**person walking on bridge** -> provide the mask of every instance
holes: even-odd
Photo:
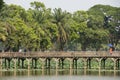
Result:
[[[110,49],[109,47],[109,53],[112,55],[113,52],[115,48],[114,48],[112,44],[109,44]]]

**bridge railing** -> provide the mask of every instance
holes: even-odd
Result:
[[[2,58],[3,57],[11,57],[9,58],[16,57],[119,57],[120,59],[120,51],[114,51],[111,56],[111,53],[110,55],[108,51],[78,51],[80,52],[76,51],[69,51],[65,52],[61,51],[59,52],[55,51],[53,52],[6,52],[0,53],[0,57]]]

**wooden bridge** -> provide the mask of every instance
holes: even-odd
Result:
[[[69,61],[69,68],[71,69],[75,68],[76,70],[78,67],[78,60],[81,60],[83,63],[84,69],[90,69],[92,68],[92,64],[91,63],[93,60],[97,62],[98,63],[98,67],[99,71],[101,69],[106,69],[106,65],[105,65],[107,60],[109,59],[110,60],[113,62],[113,66],[112,64],[114,70],[115,70],[119,69],[120,61],[119,63],[120,59],[120,51],[114,51],[113,54],[109,54],[109,52],[105,51],[84,51],[76,52],[78,51],[63,52],[59,52],[54,51],[50,52],[1,52],[0,55],[0,69],[7,69],[11,68],[11,65],[13,69],[28,68],[28,69],[33,68],[38,68],[37,64],[41,64],[41,69],[47,68],[51,68],[51,61],[54,61],[55,63],[55,67],[53,67],[57,69],[59,68],[64,69],[64,61],[67,60]],[[26,66],[28,67],[25,67],[25,65],[26,61],[27,62]],[[60,66],[61,64],[61,68]]]

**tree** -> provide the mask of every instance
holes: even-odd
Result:
[[[1,10],[4,5],[4,1],[2,0],[0,0],[0,12]]]
[[[108,40],[107,41],[106,43],[110,43],[114,45],[114,46],[118,46],[117,45],[119,41],[120,40],[118,35],[119,35],[120,32],[118,30],[118,33],[115,29],[117,25],[118,27],[120,25],[119,20],[120,19],[119,14],[119,10],[120,12],[119,8],[110,6],[108,5],[96,5],[92,7],[88,10],[88,14],[91,15],[89,18],[88,26],[94,28],[94,30],[96,26],[96,29],[105,29],[103,30],[108,31],[108,35],[109,35],[107,39],[104,41]]]
[[[31,8],[32,6],[35,10],[40,11],[44,11],[45,7],[44,3],[35,1],[33,2],[31,2]]]
[[[18,18],[13,18],[13,20],[11,20],[11,22],[16,28],[16,30],[10,34],[8,35],[10,36],[7,36],[6,44],[7,45],[5,46],[10,48],[6,50],[8,51],[8,50],[12,51],[11,50],[15,51],[19,51],[19,49],[23,49],[24,51],[24,49],[28,51],[30,51],[34,50],[34,48],[38,45],[34,42],[37,40],[37,37],[32,28],[29,27],[24,23],[25,22]]]
[[[3,21],[5,20],[0,20],[0,42],[2,43],[1,47],[2,45],[2,51],[6,50],[3,48],[5,48],[5,44],[8,39],[8,38],[13,31],[15,31],[15,27],[11,24],[10,19],[6,19],[8,20]]]
[[[4,23],[0,21],[0,41],[5,41],[6,40],[6,36],[5,36],[7,33],[5,27],[4,28],[5,24]]]
[[[60,8],[55,8],[52,13],[51,8],[46,8],[44,4],[41,2],[36,2],[36,1],[31,3],[32,8],[30,8],[26,10],[20,6],[14,5],[0,5],[1,10],[0,13],[0,48],[1,48],[7,51],[18,51],[19,49],[23,49],[28,51],[32,51],[59,50],[61,51],[66,50],[81,50],[86,51],[84,50],[91,49],[98,50],[104,45],[111,43],[115,46],[119,44],[120,38],[120,28],[119,30],[120,22],[120,16],[119,18],[120,9],[115,7],[113,7],[106,5],[96,5],[92,7],[87,11],[77,11],[72,14],[66,11],[62,11],[62,9]]]
[[[86,30],[88,29],[87,24],[88,16],[87,12],[83,11],[76,11],[75,13],[74,11],[73,18],[73,19],[76,23],[76,29],[75,27],[76,31],[75,29],[77,35],[79,36],[77,39],[76,43],[80,43],[81,45],[81,49],[85,51],[87,47],[87,46],[89,43],[89,41],[87,37],[85,37],[89,35],[90,34],[86,34]]]
[[[14,41],[10,38],[14,36],[10,36],[15,33],[16,29],[16,26],[13,25],[15,24],[14,21],[15,23],[14,19],[17,18],[21,18],[20,14],[22,10],[25,10],[19,6],[13,5],[7,6],[9,5],[5,5],[2,9],[1,13],[0,14],[0,18],[4,25],[4,32],[6,32],[5,36],[6,38],[6,40],[4,42],[4,46],[5,46],[4,50],[8,51],[12,49],[13,48],[16,43],[17,45],[16,41]]]
[[[36,33],[37,31],[37,35],[38,34],[40,39],[38,39],[40,40],[36,42],[40,44],[39,46],[41,49],[43,51],[50,48],[51,46],[52,48],[52,42],[55,36],[56,36],[56,31],[58,31],[54,29],[56,29],[56,25],[51,22],[51,18],[52,18],[51,14],[51,10],[50,9],[46,9],[45,5],[43,3],[39,2],[32,2],[31,5],[33,8],[31,11],[32,11],[32,16],[35,21],[35,22],[37,25],[38,26],[33,26],[33,30],[34,28]],[[38,31],[39,30],[41,31]]]
[[[62,50],[63,52],[64,47],[68,40],[69,35],[69,31],[70,27],[68,20],[69,22],[69,12],[68,14],[65,10],[64,13],[61,8],[57,8],[59,9],[55,8],[54,10],[53,17],[53,24],[54,22],[57,26],[58,32],[57,41],[59,50]]]

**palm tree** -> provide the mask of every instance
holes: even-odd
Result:
[[[34,8],[28,11],[32,11],[32,15],[33,19],[36,23],[37,24],[33,26],[33,30],[34,29],[36,34],[37,34],[39,38],[36,43],[38,43],[39,44],[36,50],[39,50],[39,46],[42,51],[43,51],[51,47],[52,47],[52,43],[53,39],[56,35],[55,36],[56,30],[56,25],[53,23],[51,21],[52,17],[51,19],[52,15],[51,17],[51,9],[48,8],[47,10],[45,6],[43,3],[39,2],[33,2],[32,1],[31,6]]]
[[[69,30],[68,27],[69,29],[68,22],[68,18],[69,20],[68,15],[68,14],[65,10],[63,13],[61,8],[56,9],[55,7],[53,15],[53,23],[55,23],[57,25],[58,29],[57,43],[59,43],[58,47],[60,51],[61,49],[63,51],[65,44],[67,43]]]
[[[35,22],[31,25],[33,26],[29,25],[34,29],[35,34],[37,34],[38,38],[37,42],[36,40],[37,46],[36,50],[40,50],[44,51],[46,48],[48,44],[47,44],[45,40],[49,35],[46,35],[50,33],[48,31],[47,33],[48,21],[49,23],[48,19],[49,15],[48,11],[50,11],[46,9],[43,3],[39,2],[32,2],[31,5],[34,9],[28,10],[31,11],[33,20],[32,22]]]

